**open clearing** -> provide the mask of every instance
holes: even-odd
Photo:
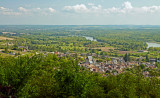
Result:
[[[97,47],[95,48],[91,48],[94,49],[101,49],[102,51],[109,52],[111,48],[112,49],[114,50],[114,48],[112,47]]]
[[[9,32],[1,32],[4,34],[15,34],[17,33]]]
[[[13,40],[13,38],[9,38],[0,36],[0,40]]]
[[[112,49],[114,50],[116,48],[112,47],[97,47],[95,48],[91,48],[94,49],[101,49],[102,51],[109,52],[111,48]],[[120,54],[133,53],[141,53],[143,52],[131,51],[118,51],[119,55]]]
[[[131,53],[139,53],[141,52],[131,51],[119,51],[118,53],[122,54]]]

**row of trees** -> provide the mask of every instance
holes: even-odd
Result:
[[[152,51],[160,51],[160,47],[151,47],[147,50]]]

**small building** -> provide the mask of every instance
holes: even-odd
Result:
[[[93,57],[91,56],[87,56],[86,63],[93,64],[94,62]]]
[[[10,52],[12,53],[8,53],[11,55],[15,55],[15,52]]]
[[[18,46],[18,49],[22,49],[23,53],[24,52],[28,51],[28,46]]]
[[[113,64],[117,64],[118,63],[116,58],[111,58],[111,60]]]
[[[90,54],[95,57],[97,57],[97,54],[95,53]]]
[[[60,52],[55,52],[56,55],[60,54],[58,53]]]
[[[143,72],[143,75],[146,77],[150,76],[149,75],[149,73],[150,72],[147,71]]]
[[[81,56],[86,56],[88,54],[86,53],[81,53]]]
[[[143,60],[143,57],[141,55],[138,60],[141,61]]]
[[[150,58],[150,62],[153,64],[155,64],[156,60],[157,59],[152,58],[151,60]]]

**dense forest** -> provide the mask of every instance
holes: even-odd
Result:
[[[74,60],[71,56],[59,58],[55,55],[49,54],[48,56],[44,56],[41,54],[37,55],[29,56],[21,56],[16,58],[12,57],[4,58],[0,56],[0,78],[1,76],[0,83],[0,97],[8,97],[10,96],[15,97],[38,98],[51,97],[55,97],[84,98],[88,97],[91,98],[128,98],[132,97],[137,98],[141,97],[154,98],[160,98],[160,81],[157,77],[146,78],[142,75],[141,71],[141,67],[137,67],[132,69],[132,71],[127,71],[123,73],[116,76],[110,75],[106,77],[98,73],[94,73],[89,71],[78,65],[78,58]]]

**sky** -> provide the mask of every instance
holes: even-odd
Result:
[[[160,0],[0,0],[0,25],[160,25]]]

